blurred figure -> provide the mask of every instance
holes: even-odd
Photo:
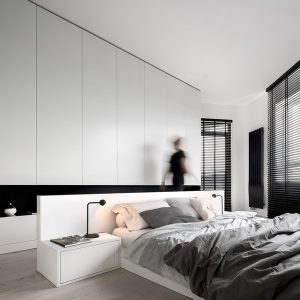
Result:
[[[186,166],[186,157],[184,152],[181,148],[181,138],[177,138],[173,143],[173,144],[175,151],[173,155],[171,157],[169,163],[170,165],[166,171],[163,177],[161,187],[162,190],[165,190],[165,181],[168,174],[172,174],[173,178],[172,176],[173,189],[177,191],[182,191],[184,186],[184,174],[189,173]]]

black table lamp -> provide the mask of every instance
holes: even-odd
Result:
[[[221,201],[222,215],[224,213],[223,206],[223,196],[222,195],[212,194],[213,199],[214,198],[219,197],[221,197]]]
[[[97,204],[103,206],[106,204],[106,201],[103,199],[98,202],[89,202],[87,205],[87,232],[85,236],[87,238],[98,238],[99,236],[99,234],[95,233],[89,233],[89,205],[92,204]]]

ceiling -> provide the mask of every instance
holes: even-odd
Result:
[[[229,104],[244,104],[261,97],[268,86],[300,59],[300,20],[299,16],[300,0],[155,0],[35,0],[34,2],[56,13],[175,76],[200,89],[202,93],[201,102]]]

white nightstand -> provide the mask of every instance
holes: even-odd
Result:
[[[43,275],[57,287],[99,274],[120,267],[120,252],[121,238],[105,233],[101,233],[99,238],[93,239],[92,242],[66,248],[60,246],[48,241],[39,241],[37,247],[37,271]]]

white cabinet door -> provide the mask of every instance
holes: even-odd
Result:
[[[171,142],[177,137],[185,138],[185,105],[186,105],[184,97],[184,83],[168,75],[167,80],[167,108],[168,114],[167,118],[168,122],[168,138],[171,144],[168,144],[172,146]]]
[[[167,95],[166,93],[167,75],[155,68],[145,64],[145,184],[154,185],[160,184],[162,178],[162,174],[165,170],[165,165],[167,145]]]
[[[183,96],[184,87],[184,83],[170,76],[167,76],[167,137],[167,148],[168,150],[165,156],[166,163],[165,164],[165,168],[169,167],[169,163],[170,157],[174,151],[173,143],[175,139],[179,137],[185,139],[185,104]],[[171,184],[171,178],[169,175],[166,182],[167,184]],[[185,150],[185,146],[183,143],[183,150]]]
[[[37,230],[36,232],[37,216],[35,215],[27,215],[25,216],[18,216],[6,217],[0,218],[0,246],[19,243],[22,243],[30,241],[37,241]]]
[[[187,159],[187,163],[188,167],[195,177],[189,175],[185,176],[185,183],[189,185],[201,185],[201,175],[201,124],[200,101],[200,92],[193,88],[185,84],[184,91],[184,97],[186,105],[185,108],[185,124],[186,132],[185,143],[185,147]]]
[[[117,98],[118,100],[118,184],[125,185],[135,185],[144,184],[144,63],[132,56],[120,50],[118,50]]]
[[[0,152],[0,184],[35,184],[36,182],[36,80],[35,47],[36,49],[35,32],[36,6],[26,1],[21,1],[1,0],[0,3],[0,116],[0,139],[1,143]]]
[[[37,21],[37,133],[37,184],[82,184],[82,97],[81,74],[81,30],[73,25],[65,21],[42,9],[38,8]]]
[[[116,58],[117,52],[116,48],[89,33],[83,32],[83,128],[83,183],[91,185],[117,184],[117,125],[116,86]]]

